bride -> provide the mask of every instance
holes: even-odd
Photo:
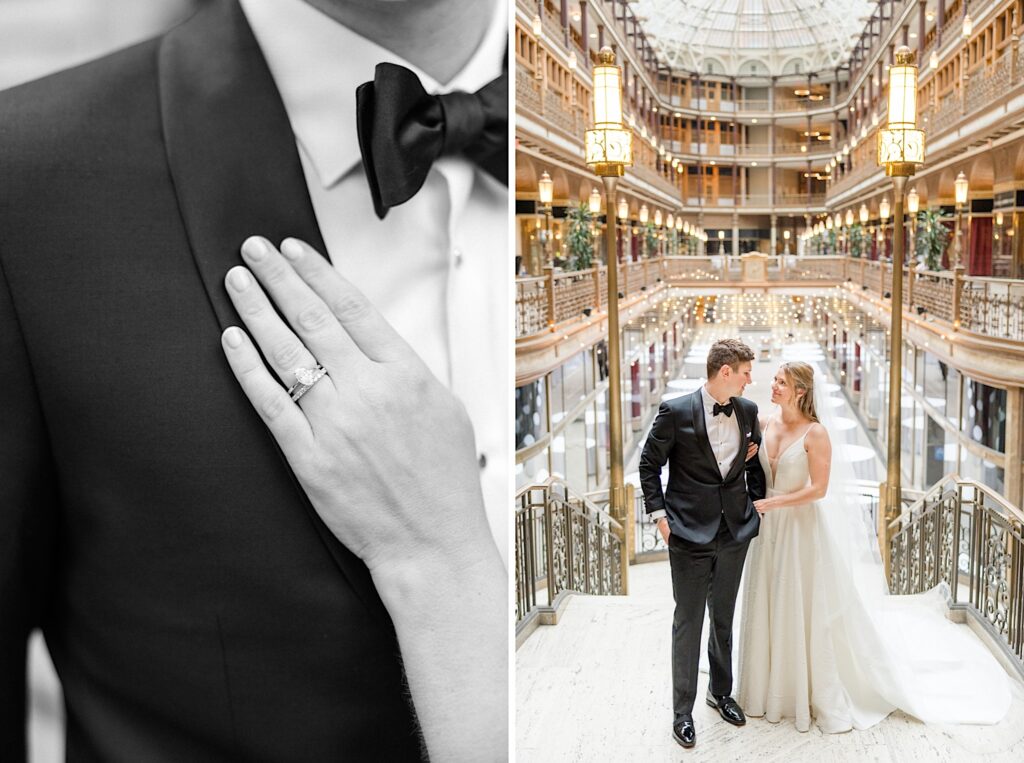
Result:
[[[824,385],[807,362],[784,362],[773,380],[771,401],[778,406],[777,414],[760,419],[764,438],[758,455],[767,480],[767,497],[754,503],[762,518],[759,535],[750,546],[743,599],[740,640],[738,700],[748,714],[775,722],[792,717],[798,730],[807,732],[813,720],[825,734],[871,727],[897,708],[928,723],[997,723],[1007,712],[1011,698],[1006,674],[991,655],[967,629],[947,621],[941,587],[917,596],[889,596],[872,531],[860,508],[843,490],[852,486],[852,471],[837,446],[834,460],[827,406],[819,413],[815,402],[825,400]]]

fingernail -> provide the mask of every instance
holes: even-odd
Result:
[[[304,253],[301,245],[296,239],[288,238],[281,243],[281,251],[284,256],[290,260],[296,260]]]
[[[243,339],[243,335],[240,329],[236,327],[229,327],[224,333],[224,340],[229,347],[236,349],[241,346]]]
[[[242,251],[250,260],[257,261],[264,259],[270,250],[267,243],[262,237],[256,236],[252,236],[245,241],[242,246]]]
[[[238,266],[230,271],[228,278],[230,285],[237,291],[243,291],[250,286],[252,280],[247,270]]]

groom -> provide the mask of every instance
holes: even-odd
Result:
[[[710,682],[706,700],[728,722],[738,726],[746,724],[743,712],[731,695],[733,682],[731,648],[732,624],[738,587],[749,542],[758,533],[759,519],[751,501],[765,497],[765,475],[755,455],[761,439],[755,403],[740,397],[751,378],[752,349],[737,339],[723,339],[712,345],[707,360],[707,383],[697,391],[662,403],[642,452],[639,471],[647,509],[669,546],[675,608],[672,633],[673,737],[684,747],[694,747],[696,737],[691,711],[696,697],[700,641],[706,604],[712,625],[708,643]],[[669,462],[668,490],[662,490],[661,471]]]

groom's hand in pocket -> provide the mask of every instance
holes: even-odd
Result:
[[[670,533],[668,521],[666,517],[660,517],[657,523],[657,528],[666,544],[668,545]]]

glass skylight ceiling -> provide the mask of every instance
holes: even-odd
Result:
[[[878,0],[637,0],[632,7],[642,23],[645,33],[664,63],[677,70],[743,76],[764,76],[829,71],[846,61]]]

